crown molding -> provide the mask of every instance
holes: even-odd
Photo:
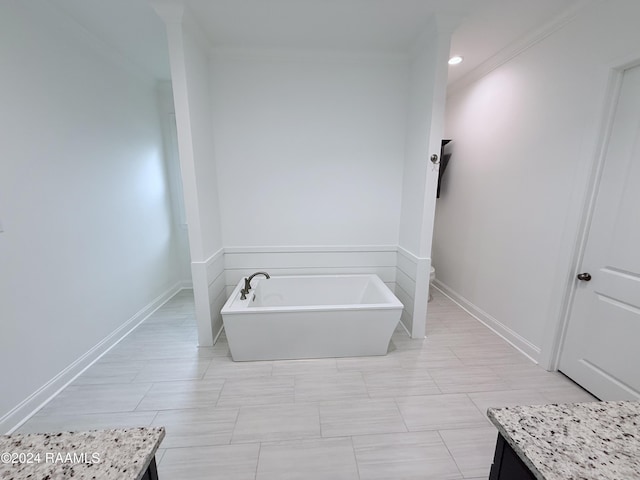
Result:
[[[579,0],[551,19],[501,50],[486,60],[459,79],[449,85],[447,89],[447,95],[451,96],[470,85],[524,52],[559,30],[563,28],[581,14],[583,10],[590,6],[604,0]]]

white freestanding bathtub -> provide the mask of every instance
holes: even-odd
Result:
[[[244,285],[244,278],[239,282],[221,312],[233,361],[266,360],[385,355],[392,335],[400,319],[403,305],[376,275],[327,275],[323,276],[287,276],[253,279],[251,289],[245,300],[241,300],[241,290]]]

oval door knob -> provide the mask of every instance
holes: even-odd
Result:
[[[582,281],[590,281],[592,277],[591,276],[589,273],[581,273],[577,275],[577,278]]]

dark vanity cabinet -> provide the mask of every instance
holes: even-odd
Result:
[[[497,440],[493,463],[490,474],[489,480],[534,480],[536,478],[522,460],[518,456],[511,447],[505,440],[500,433]]]

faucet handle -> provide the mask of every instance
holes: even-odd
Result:
[[[250,281],[248,277],[245,277],[244,280],[245,284],[244,285],[244,289],[245,293],[248,293],[251,288]]]

